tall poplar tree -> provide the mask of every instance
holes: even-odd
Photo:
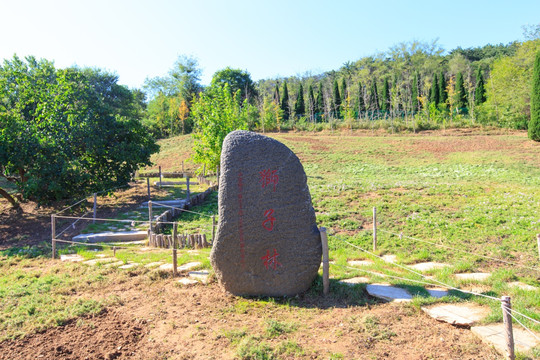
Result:
[[[540,141],[540,52],[537,52],[535,59],[533,70],[532,86],[531,97],[531,118],[528,125],[528,134],[529,138],[535,141]]]
[[[458,109],[462,109],[467,107],[467,94],[464,85],[464,81],[463,76],[461,72],[457,73],[455,89],[456,97],[456,104]]]
[[[364,98],[364,88],[361,83],[362,82],[359,82],[358,87],[359,87],[358,96],[358,109],[359,115],[360,117],[360,113],[365,111],[366,109]]]
[[[413,82],[411,91],[412,111],[416,112],[420,110],[419,104],[420,105],[418,98],[419,90],[419,79],[418,72],[415,72],[413,79]]]
[[[476,76],[475,98],[475,105],[479,105],[485,102],[486,100],[486,93],[485,89],[483,76],[481,68],[479,66]]]
[[[281,109],[283,113],[283,119],[288,121],[289,117],[289,98],[288,91],[287,82],[285,79],[283,86],[282,96],[281,103]]]
[[[309,114],[311,118],[314,118],[316,104],[315,103],[315,99],[312,84],[310,84],[308,88],[308,106]]]
[[[433,79],[430,94],[430,103],[434,103],[436,105],[440,104],[439,103],[439,87],[437,74],[436,73],[433,75]]]
[[[390,92],[389,83],[387,78],[385,78],[383,85],[383,89],[381,103],[381,110],[386,112],[390,110]]]
[[[446,88],[447,84],[445,78],[444,72],[442,71],[441,70],[439,77],[439,104],[445,104],[447,99],[447,95]]]
[[[304,116],[305,112],[305,106],[302,83],[300,83],[297,94],[297,96],[295,104],[295,108],[294,108],[296,116],[300,117]]]
[[[341,104],[346,104],[347,102],[347,97],[348,93],[346,81],[344,76],[342,79],[341,90]]]
[[[335,117],[339,117],[339,110],[341,103],[341,98],[338,84],[337,79],[334,79],[333,86],[333,110],[332,108]]]

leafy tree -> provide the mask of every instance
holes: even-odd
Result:
[[[486,101],[486,95],[483,76],[481,68],[479,66],[476,76],[475,98],[475,105],[480,105]]]
[[[418,100],[419,92],[419,79],[418,72],[415,72],[413,80],[412,88],[411,92],[412,102],[412,107],[413,111],[420,111],[420,105]]]
[[[308,105],[309,115],[312,120],[314,119],[315,109],[315,99],[312,84],[310,84],[308,88]]]
[[[304,116],[305,112],[305,104],[303,92],[303,87],[301,82],[298,89],[297,96],[295,104],[295,112],[296,116],[300,116],[298,117]]]
[[[358,103],[358,109],[359,113],[364,112],[366,109],[364,98],[364,88],[361,82],[359,82]]]
[[[288,120],[290,111],[289,104],[289,97],[288,92],[287,81],[285,80],[283,85],[283,89],[282,93],[283,93],[281,101],[281,109],[283,117],[284,120]]]
[[[248,100],[248,102],[253,103],[257,95],[255,87],[250,75],[247,71],[243,71],[239,69],[233,69],[227,66],[225,69],[217,71],[213,76],[212,80],[211,85],[218,85],[222,87],[226,82],[229,86],[230,90],[235,94],[239,89],[240,93],[240,101]]]
[[[435,104],[436,106],[439,102],[439,87],[437,74],[434,74],[433,77],[432,84],[431,88],[429,102]]]
[[[323,92],[322,83],[319,83],[318,91],[316,97],[316,103],[315,112],[316,116],[318,116],[322,113],[324,112],[324,97]]]
[[[446,104],[447,96],[447,94],[446,89],[447,85],[445,77],[444,72],[441,71],[438,79],[439,89],[439,104]]]
[[[222,86],[215,86],[211,87],[201,94],[198,100],[194,102],[191,110],[195,125],[195,129],[191,136],[194,138],[194,153],[193,158],[197,163],[206,164],[209,168],[214,168],[220,164],[220,159],[223,140],[228,133],[235,130],[247,130],[248,128],[250,113],[253,107],[246,100],[241,106],[239,100],[240,96],[240,90],[233,94],[231,91],[227,82]]]
[[[457,73],[455,89],[456,95],[456,104],[458,109],[462,109],[467,107],[467,94],[465,89],[463,76],[461,72]]]
[[[538,51],[535,58],[533,69],[532,85],[531,98],[531,118],[528,127],[528,134],[529,138],[535,141],[540,141],[540,51]]]
[[[339,118],[339,110],[341,103],[341,97],[338,84],[337,79],[334,79],[333,86],[333,106],[332,110],[337,118],[338,116]]]
[[[16,189],[16,197],[20,200],[29,199],[42,203],[60,199],[84,196],[91,192],[100,191],[127,184],[138,168],[150,164],[150,155],[159,149],[139,120],[140,105],[132,92],[125,87],[118,85],[116,76],[94,69],[80,69],[74,68],[57,70],[51,62],[28,57],[24,61],[16,56],[11,60],[5,60],[0,69],[0,176],[13,183]],[[0,194],[17,207],[13,197],[3,189]]]
[[[390,110],[390,90],[389,83],[387,78],[386,77],[383,83],[383,89],[381,101],[381,110],[386,112]]]

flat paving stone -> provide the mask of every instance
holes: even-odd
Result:
[[[105,258],[108,256],[104,254],[97,254],[96,257],[99,258]]]
[[[81,234],[73,237],[73,241],[94,243],[101,242],[135,241],[147,239],[148,235],[148,231],[120,231],[118,232],[113,232],[93,233]]]
[[[130,269],[136,267],[140,265],[139,263],[129,263],[122,266],[117,267],[120,269]]]
[[[80,262],[85,260],[85,258],[78,254],[63,254],[65,255],[60,255],[60,259],[61,261],[74,262]]]
[[[188,273],[188,276],[193,279],[197,280],[205,284],[208,282],[209,274],[209,272],[204,270],[200,270],[202,271],[192,271]]]
[[[182,278],[178,280],[178,284],[179,283],[184,286],[188,286],[195,285],[199,283],[199,281],[187,278]]]
[[[446,322],[453,325],[464,326],[470,326],[486,317],[490,312],[489,308],[471,304],[439,304],[441,305],[430,306],[420,308],[435,320]]]
[[[163,264],[163,262],[150,262],[152,263],[145,264],[145,268],[151,268],[159,266]]]
[[[398,262],[397,261],[397,256],[395,255],[383,255],[382,258],[385,262],[392,263]]]
[[[353,286],[357,284],[364,283],[369,283],[370,281],[370,279],[366,277],[355,277],[353,278],[340,280],[339,283],[345,284],[346,285]]]
[[[110,257],[108,258],[98,258],[90,260],[85,261],[82,263],[93,266],[99,263],[105,263],[112,262],[118,259]]]
[[[412,265],[408,266],[411,268],[422,272],[431,270],[444,268],[449,266],[448,264],[433,262],[422,262],[424,263],[419,263]]]
[[[348,263],[350,266],[369,266],[373,264],[374,262],[370,260],[352,260],[348,261]]]
[[[444,288],[426,288],[431,297],[437,298],[441,298],[445,296],[448,296],[448,289]]]
[[[200,262],[192,262],[181,265],[176,269],[180,272],[183,272],[191,270],[197,267],[202,265],[202,263]]]
[[[475,326],[471,328],[471,331],[483,341],[491,345],[499,352],[504,355],[506,354],[506,334],[504,324],[491,324],[484,326]],[[540,341],[528,332],[525,330],[516,326],[513,326],[514,345],[516,350],[523,353],[530,351],[534,347],[540,345]],[[540,338],[540,334],[536,334],[539,338]]]
[[[165,271],[170,270],[171,272],[173,268],[173,264],[169,263],[165,263],[167,264],[163,264],[159,266],[159,270],[163,270]]]
[[[107,263],[103,266],[108,267],[116,267],[121,265],[125,263],[122,261],[116,261],[118,262]]]
[[[454,274],[454,275],[457,279],[464,280],[483,281],[487,279],[491,276],[491,273],[461,273],[459,274]]]
[[[520,282],[519,282],[515,281],[517,282],[512,282],[507,285],[511,287],[516,287],[525,290],[533,291],[538,289],[540,288],[536,287]]]
[[[376,297],[389,302],[393,301],[398,302],[407,302],[412,300],[412,295],[404,289],[392,286],[388,284],[371,284],[366,286],[366,290],[370,296]]]

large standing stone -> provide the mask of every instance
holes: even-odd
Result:
[[[308,289],[316,276],[321,262],[322,246],[304,170],[297,156],[283,144],[271,138],[247,131],[234,131],[227,135],[223,143],[219,189],[219,222],[216,238],[211,255],[211,261],[218,279],[227,291],[237,295],[283,296],[298,294]]]

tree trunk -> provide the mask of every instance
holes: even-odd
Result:
[[[0,189],[0,195],[7,199],[15,209],[20,209],[20,205],[19,204],[8,192],[1,188]]]

